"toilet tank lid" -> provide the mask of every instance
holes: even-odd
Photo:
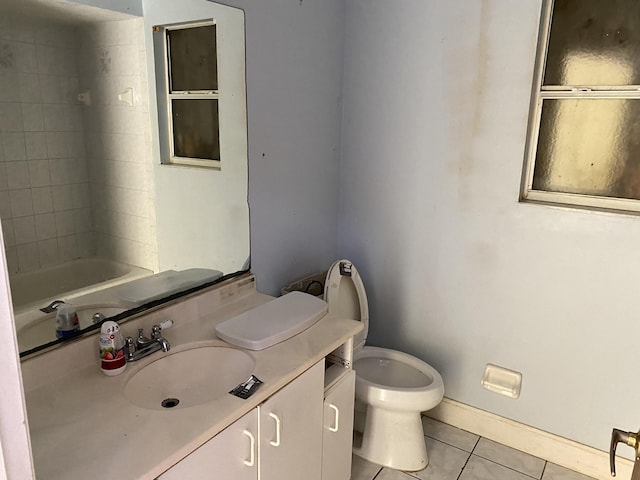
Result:
[[[219,338],[234,345],[251,350],[261,350],[281,342],[301,332],[314,324],[327,313],[328,307],[326,302],[314,296],[298,291],[294,291],[220,323],[216,328],[216,333]]]

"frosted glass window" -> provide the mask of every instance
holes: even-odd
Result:
[[[554,192],[634,199],[640,198],[640,128],[633,119],[640,119],[640,100],[618,99],[562,99],[558,100],[546,100],[543,105],[538,147],[536,156],[533,189]]]
[[[178,25],[163,28],[163,38],[166,63],[165,80],[167,117],[168,121],[168,158],[163,158],[163,162],[172,164],[221,168],[220,137],[220,92],[218,78],[218,45],[216,24],[209,21],[196,24]]]
[[[217,90],[218,86],[217,74],[216,25],[207,26],[169,30],[167,34],[167,39],[169,47],[170,67],[170,91]]]
[[[636,0],[547,0],[543,5],[531,116],[529,126],[521,200],[600,209],[640,212],[640,3]]]
[[[174,147],[175,156],[188,158],[203,158],[216,160],[220,159],[219,137],[218,100],[172,100]]]
[[[636,0],[555,0],[553,8],[551,28],[544,80],[544,85],[627,85],[640,84],[640,3]]]

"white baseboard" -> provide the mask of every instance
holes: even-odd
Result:
[[[608,452],[593,448],[579,443],[479,409],[445,397],[438,407],[425,413],[427,416],[516,449],[599,480],[611,480]],[[631,478],[633,462],[625,458],[617,457],[616,462],[617,479],[627,480]]]

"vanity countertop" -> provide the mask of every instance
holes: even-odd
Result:
[[[152,479],[158,476],[236,420],[254,408],[361,330],[361,323],[327,315],[303,332],[285,341],[260,351],[247,351],[255,360],[254,374],[265,383],[246,401],[228,394],[208,403],[176,410],[149,410],[132,405],[123,394],[124,384],[140,369],[151,362],[188,346],[207,345],[230,346],[215,336],[215,327],[218,323],[273,299],[254,291],[233,292],[230,296],[218,288],[208,298],[206,294],[148,314],[124,324],[121,330],[131,337],[141,325],[147,332],[150,325],[171,318],[175,326],[165,332],[165,336],[171,343],[171,352],[157,352],[137,362],[129,364],[123,375],[108,377],[101,373],[98,361],[96,336],[85,338],[59,349],[23,362],[23,374],[32,447],[37,478],[73,480],[96,478]]]

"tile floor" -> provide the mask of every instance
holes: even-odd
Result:
[[[354,455],[351,480],[529,480],[533,479],[544,480],[592,480],[591,478],[530,455],[457,428],[423,416],[426,443],[430,461],[426,469],[419,472],[402,472],[382,467],[364,460]]]

